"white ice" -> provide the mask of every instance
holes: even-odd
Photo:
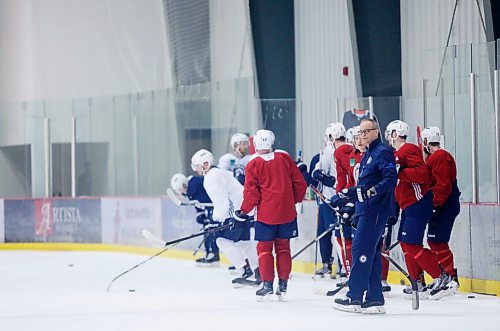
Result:
[[[412,311],[411,302],[401,297],[401,286],[393,286],[393,292],[386,297],[387,315],[369,316],[339,312],[332,309],[332,298],[315,294],[317,288],[332,289],[335,282],[323,280],[314,282],[309,275],[295,274],[290,282],[286,303],[274,302],[260,303],[255,300],[255,288],[233,289],[230,283],[232,277],[226,267],[214,268],[198,268],[190,261],[156,258],[117,280],[109,293],[104,289],[115,276],[147,258],[147,256],[119,253],[19,251],[0,251],[0,330],[28,330],[32,331],[75,330],[238,330],[262,331],[267,330],[395,330],[399,331],[426,330],[500,330],[500,298],[475,294],[475,299],[469,299],[466,294],[461,294],[438,301],[422,301],[420,310]]]

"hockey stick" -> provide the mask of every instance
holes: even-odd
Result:
[[[204,209],[207,207],[213,207],[213,203],[200,203],[199,201],[195,200],[182,201],[178,196],[171,188],[167,188],[166,191],[167,195],[169,198],[175,205],[180,206],[192,206],[196,207],[200,209]]]
[[[399,265],[388,255],[386,250],[386,252],[381,253],[384,258],[385,258],[403,274],[409,281],[411,285],[412,289],[412,306],[413,310],[418,310],[419,308],[419,302],[418,285],[416,281]]]
[[[164,246],[170,246],[190,239],[204,235],[208,233],[212,233],[226,229],[232,226],[232,223],[228,223],[217,227],[212,229],[207,230],[171,241],[164,242]],[[117,277],[113,278],[106,289],[107,293],[115,281],[124,275],[135,269],[156,257],[169,249],[169,247],[166,248],[158,252],[147,259],[137,264],[116,276]],[[148,230],[143,230],[143,236],[149,232],[151,238],[157,237]]]
[[[307,244],[295,254],[291,257],[292,260],[296,258],[298,256],[308,248],[315,243],[319,242],[320,238],[321,239],[329,233],[334,230],[334,226],[331,226],[319,235],[314,239]]]
[[[400,242],[396,242],[396,243],[390,246],[389,249],[380,254],[384,257],[400,271],[410,282],[413,290],[412,307],[415,311],[419,309],[419,303],[418,286],[415,280],[413,280],[409,274],[391,258],[388,254],[389,251],[396,246]],[[327,296],[333,296],[346,286],[347,286],[347,282],[340,287],[327,293]],[[320,192],[316,188],[312,188],[317,195],[322,200],[327,203],[329,200]],[[329,204],[328,205],[338,214],[338,211]]]
[[[202,246],[204,244],[207,237],[205,236],[193,252],[193,256],[197,256],[196,255]]]
[[[417,143],[419,148],[420,148],[422,155],[425,161],[425,154],[422,142],[421,135],[421,127],[419,126],[418,125],[416,129],[417,139]]]

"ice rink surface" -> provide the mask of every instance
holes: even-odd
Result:
[[[286,302],[272,302],[260,303],[255,300],[255,288],[233,289],[230,282],[233,277],[224,265],[219,268],[198,268],[190,261],[156,258],[117,280],[110,291],[106,293],[106,287],[115,276],[147,258],[147,256],[121,253],[20,251],[0,251],[0,330],[120,330],[250,330],[254,331],[271,330],[396,330],[400,331],[425,330],[500,330],[500,298],[475,294],[475,299],[470,299],[463,293],[437,301],[421,301],[420,311],[411,310],[411,301],[404,299],[401,294],[401,286],[393,286],[393,292],[386,297],[387,314],[375,316],[352,314],[335,311],[332,307],[332,298],[315,294],[318,289],[333,289],[334,281],[321,280],[314,283],[310,275],[294,274],[290,283]]]

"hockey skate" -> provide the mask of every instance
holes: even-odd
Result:
[[[453,278],[453,277],[443,272],[440,277],[434,280],[433,283],[429,286],[430,290],[428,298],[430,300],[438,300],[446,296],[454,295],[455,294],[459,284]]]
[[[256,291],[257,301],[260,302],[270,301],[272,300],[272,296],[274,292],[273,289],[273,282],[269,281],[263,281],[262,283],[262,287],[258,290]]]
[[[202,258],[196,260],[196,266],[201,267],[218,267],[220,259],[219,254],[208,253],[206,257]]]
[[[288,280],[284,279],[279,279],[278,284],[278,288],[276,292],[277,298],[278,296],[278,301],[283,302],[286,300],[284,298],[287,291],[287,286]]]
[[[236,278],[232,280],[233,287],[235,288],[239,288],[245,286],[256,286],[260,285],[260,281],[258,282],[255,280],[250,279],[254,274],[247,262],[247,264],[243,267],[243,272],[241,276]]]
[[[391,291],[391,287],[387,282],[386,280],[382,280],[382,292],[389,292]]]
[[[427,299],[428,297],[428,288],[422,280],[417,280],[416,282],[417,284],[419,296],[420,299]],[[407,299],[413,299],[412,292],[413,294],[412,286],[408,284],[403,290],[404,297]]]
[[[336,278],[336,274],[332,274],[332,264],[330,263],[323,263],[322,267],[320,269],[316,270],[315,275],[321,277],[319,278],[324,278],[328,277],[332,278]]]
[[[384,305],[382,302],[378,302],[375,301],[371,302],[366,302],[361,305],[362,313],[367,314],[385,314],[386,312]]]
[[[345,296],[345,297],[335,299],[334,302],[333,308],[337,310],[342,311],[354,313],[361,313],[362,311],[362,307],[361,309],[362,302],[357,300],[353,300],[349,297]]]

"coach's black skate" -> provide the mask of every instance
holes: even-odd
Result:
[[[284,297],[287,291],[287,286],[288,280],[283,279],[279,279],[278,284],[278,290],[277,288],[276,295],[278,296],[278,300],[282,302],[284,301]]]
[[[342,311],[356,313],[361,313],[362,311],[362,307],[361,309],[362,302],[357,300],[353,300],[349,297],[345,296],[345,297],[335,299],[334,302],[333,308],[337,310]]]
[[[361,305],[362,313],[369,314],[385,314],[386,312],[384,305],[384,303],[376,301],[372,301],[370,302],[366,302]]]
[[[274,292],[273,289],[273,282],[269,281],[263,281],[262,283],[262,287],[258,290],[256,291],[257,301],[270,301]]]

